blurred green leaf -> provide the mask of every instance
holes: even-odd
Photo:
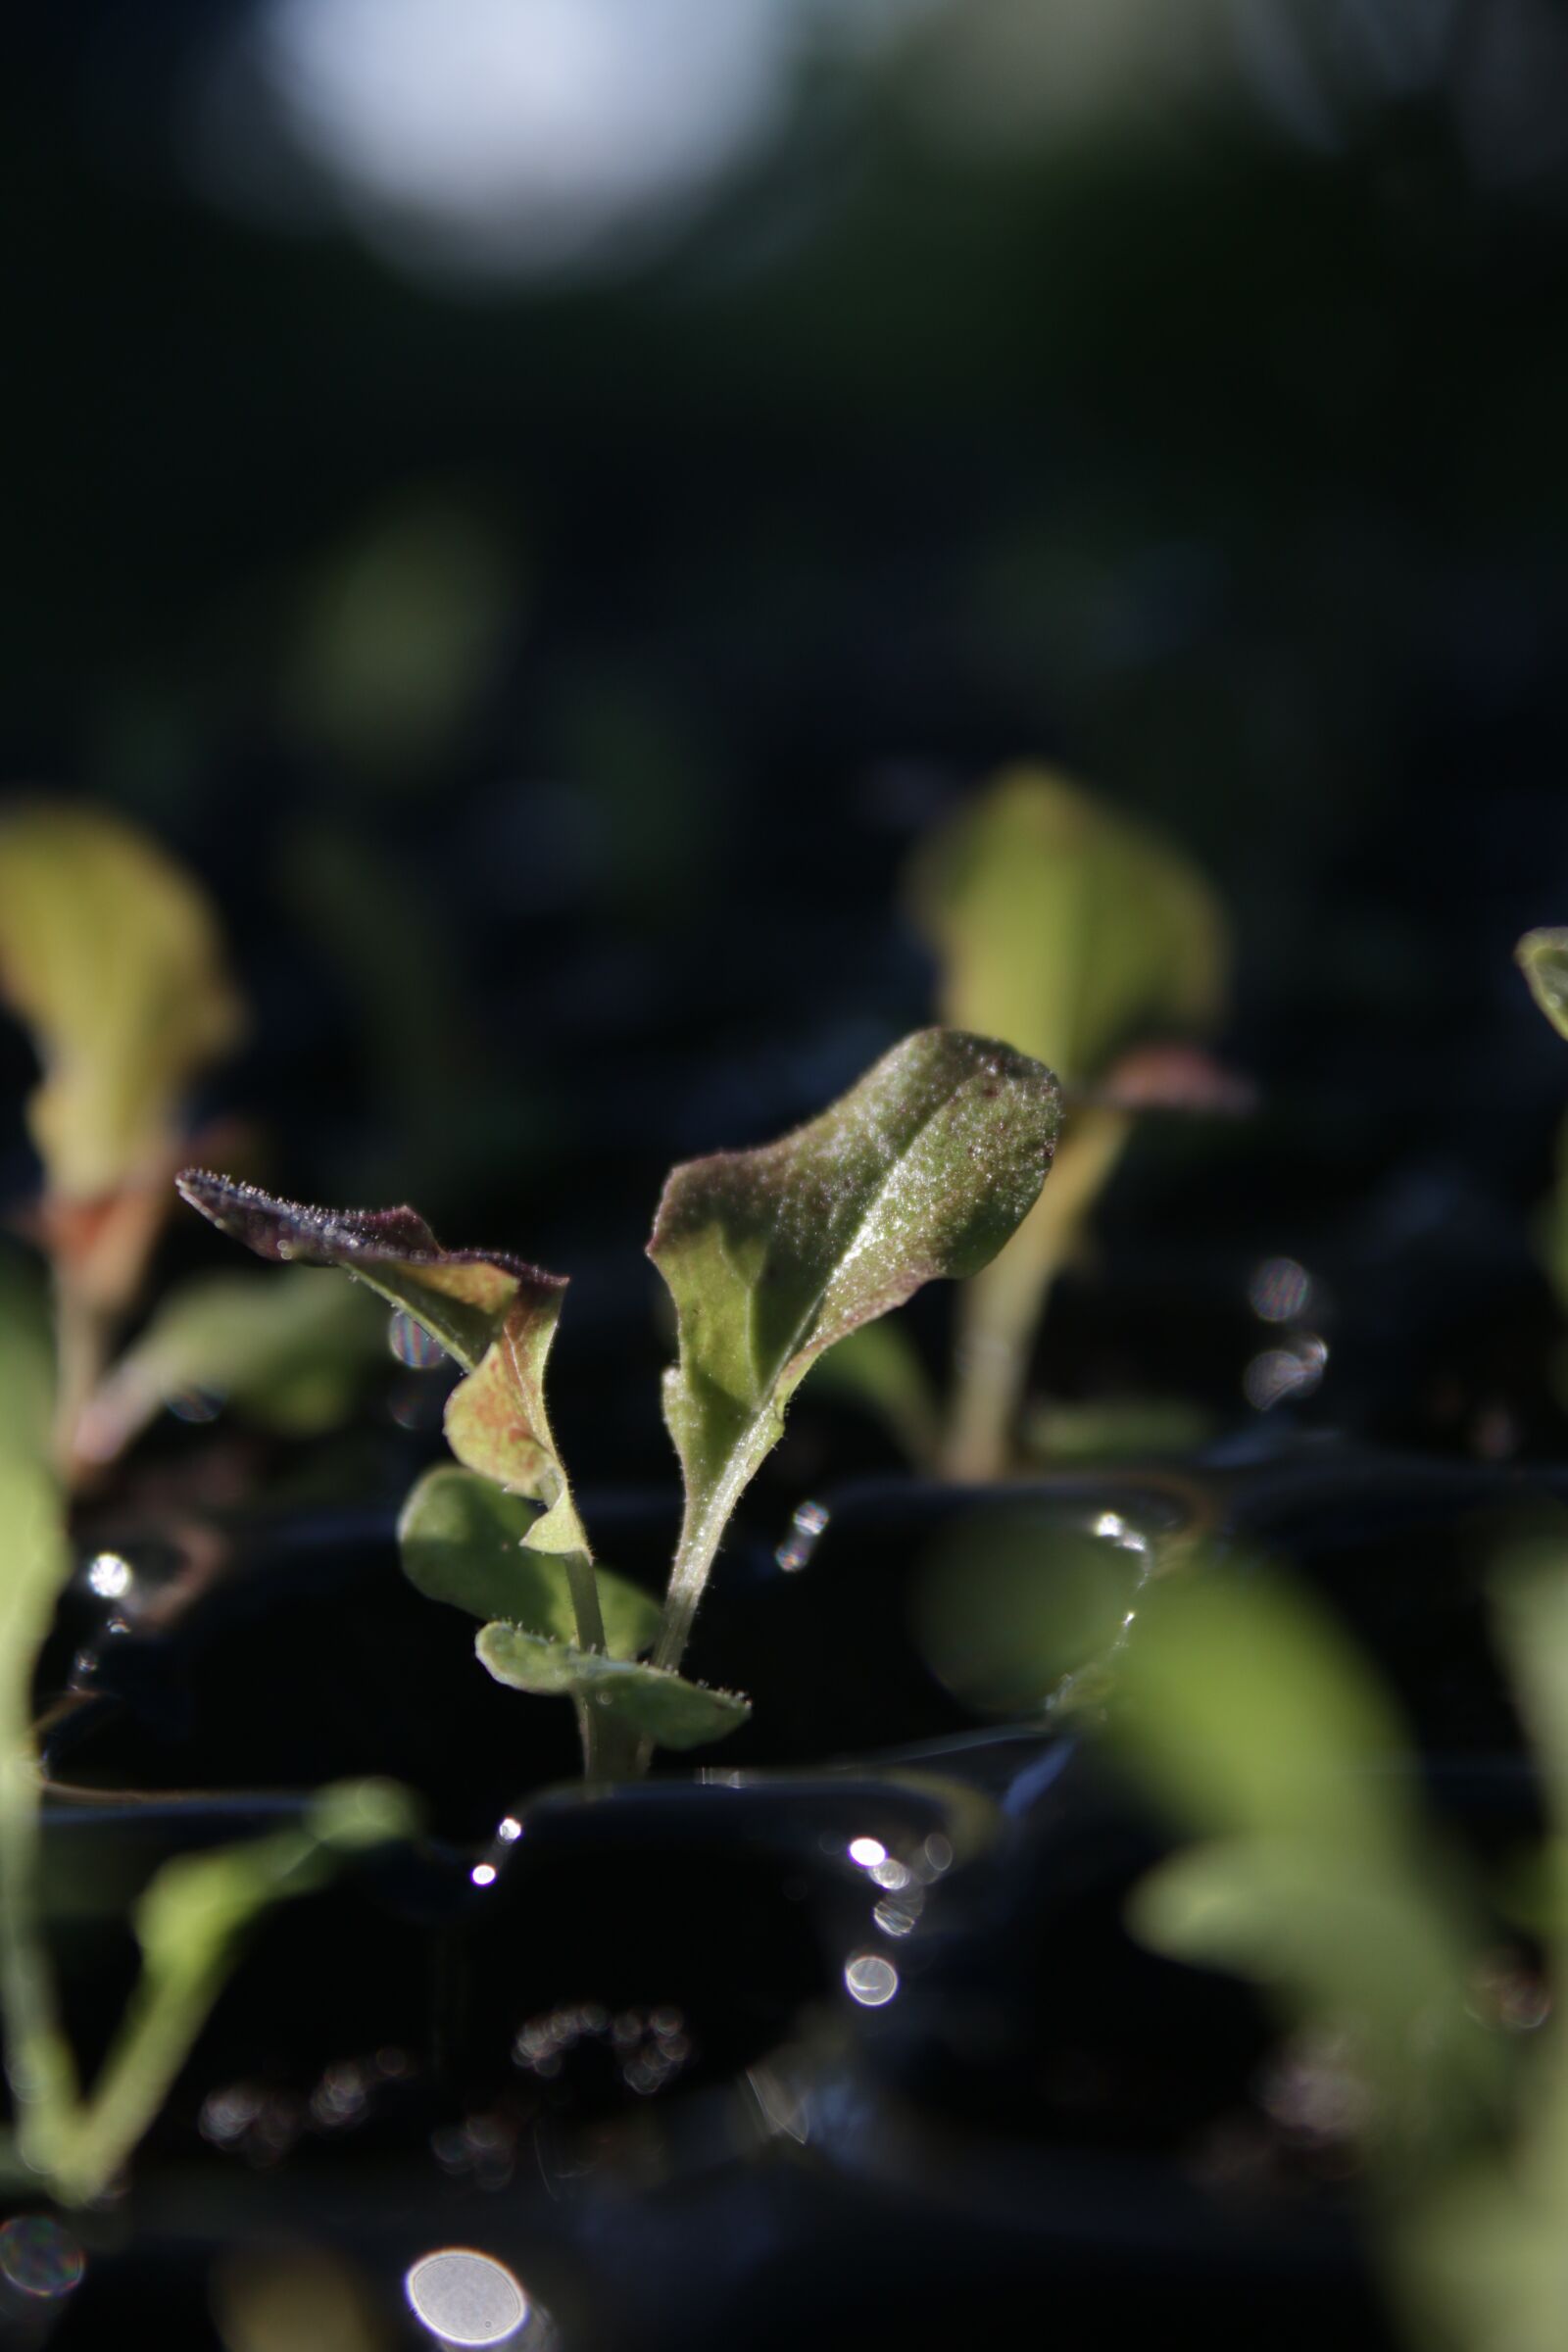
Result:
[[[306,603],[283,693],[296,722],[330,754],[366,770],[397,777],[429,761],[447,746],[475,709],[515,609],[515,570],[503,539],[473,507],[449,496],[424,492],[383,515],[323,566]]]
[[[1228,950],[1219,903],[1195,865],[1171,845],[1059,774],[1043,767],[1009,769],[921,847],[909,871],[908,892],[916,922],[939,959],[939,1010],[954,1025],[1005,1040],[1075,1083],[1099,1076],[1118,1050],[1155,1031],[1207,1027],[1222,1009]]]
[[[687,1514],[662,1662],[676,1663],[697,1592],[734,1503],[782,1431],[786,1403],[812,1363],[834,1343],[900,1304],[930,1278],[971,1275],[994,1254],[1032,1206],[1051,1164],[1059,1118],[1058,1089],[1050,1071],[1007,1048],[953,1031],[930,1029],[905,1039],[834,1105],[793,1134],[759,1150],[719,1153],[676,1167],[666,1182],[648,1250],[675,1301],[679,1362],[664,1375],[665,1417],[685,1473]]]
[[[103,1463],[116,1457],[171,1399],[191,1389],[213,1392],[262,1427],[302,1437],[332,1428],[348,1414],[370,1370],[385,1359],[386,1311],[368,1291],[344,1283],[325,1271],[304,1265],[275,1276],[219,1275],[197,1278],[169,1294],[90,1400],[77,1430],[77,1452],[84,1459]]]
[[[1506,2065],[1465,2007],[1471,1972],[1486,1942],[1483,1918],[1421,1809],[1407,1734],[1359,1655],[1304,1594],[1262,1573],[1187,1573],[1148,1592],[1121,1660],[1107,1733],[1153,1805],[1200,1843],[1157,1868],[1136,1890],[1128,1912],[1136,1934],[1172,1956],[1251,1977],[1270,1991],[1286,2018],[1350,2034],[1357,2066],[1375,2092],[1375,2128],[1399,2145],[1404,2166],[1429,2166],[1472,2137],[1482,2118],[1500,2110]]]
[[[1279,1838],[1296,1829],[1314,1842],[1338,1838],[1349,1848],[1388,1853],[1403,1849],[1415,1818],[1413,1796],[1393,1765],[1409,1751],[1409,1737],[1393,1705],[1352,1645],[1302,1594],[1261,1570],[1191,1570],[1150,1587],[1121,1665],[1114,1737],[1166,1812],[1193,1833]]]
[[[1541,928],[1524,935],[1518,943],[1514,954],[1541,1010],[1563,1037],[1568,1037],[1568,929]]]
[[[499,1682],[537,1694],[567,1695],[613,1714],[642,1737],[669,1749],[683,1749],[711,1741],[738,1728],[750,1715],[750,1702],[736,1693],[710,1690],[654,1666],[632,1663],[529,1634],[511,1624],[489,1624],[482,1629],[475,1643],[479,1659]]]
[[[428,1470],[410,1493],[398,1525],[404,1573],[426,1596],[556,1641],[570,1641],[577,1631],[570,1586],[563,1560],[529,1547],[528,1540],[538,1515],[534,1505],[465,1469],[443,1465]],[[653,1643],[660,1622],[660,1604],[631,1582],[601,1567],[595,1571],[608,1651],[612,1658],[632,1658]]]
[[[106,810],[71,804],[18,803],[0,812],[0,995],[31,1033],[43,1070],[26,1111],[51,1194],[62,1200],[92,1201],[135,1181],[158,1177],[178,1134],[180,1102],[193,1077],[237,1042],[243,1026],[243,1008],[227,972],[216,920],[195,882],[152,841]]]

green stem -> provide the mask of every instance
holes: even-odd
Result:
[[[605,1652],[607,1645],[595,1569],[585,1549],[564,1554],[579,1647],[587,1651]],[[588,1698],[579,1698],[575,1708],[583,1753],[585,1779],[593,1784],[611,1777],[607,1735],[610,1727],[601,1713]]]
[[[1049,1289],[1076,1243],[1084,1221],[1113,1170],[1128,1138],[1132,1122],[1125,1112],[1098,1107],[1077,1113],[1058,1147],[1054,1166],[1036,1206],[999,1255],[963,1288],[959,1303],[956,1376],[949,1429],[940,1463],[946,1477],[967,1483],[989,1482],[1004,1476],[1012,1457],[1012,1437],[1028,1377],[1034,1342]]]
[[[86,1411],[102,1380],[112,1345],[113,1319],[85,1293],[67,1268],[57,1267],[55,1286],[55,1324],[57,1358],[54,1446],[56,1468],[68,1491],[75,1485],[80,1467],[76,1443]]]
[[[724,1533],[737,1501],[777,1438],[777,1418],[760,1414],[732,1454],[718,1485],[699,1501],[688,1495],[653,1663],[673,1673],[679,1670],[697,1611]]]
[[[107,2189],[156,2119],[216,2001],[232,1962],[226,1953],[190,1978],[168,1982],[151,1991],[140,1984],[89,2097],[65,2124],[51,2169],[53,2193],[65,2204],[88,2203]]]
[[[19,2155],[28,2170],[50,2178],[76,2105],[77,2088],[74,2065],[58,2018],[55,1992],[39,1921],[39,1785],[21,1692],[8,1688],[0,1712],[0,1991],[6,2069],[12,2099],[14,2136]]]

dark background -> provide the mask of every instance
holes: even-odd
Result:
[[[103,5],[17,12],[0,87],[7,551],[0,600],[0,774],[102,798],[153,824],[218,894],[257,1013],[252,1045],[212,1095],[266,1121],[271,1177],[301,1196],[417,1201],[449,1240],[511,1244],[575,1274],[576,1420],[604,1455],[592,1373],[661,1348],[640,1240],[671,1157],[763,1137],[818,1105],[929,1008],[930,974],[897,908],[897,872],[921,828],[1005,759],[1047,756],[1176,833],[1216,877],[1237,926],[1237,993],[1226,1056],[1259,1083],[1265,1107],[1245,1130],[1152,1138],[1106,1203],[1100,1261],[1062,1298],[1050,1375],[1064,1391],[1185,1386],[1240,1417],[1247,1274],[1261,1252],[1292,1250],[1318,1273],[1332,1362],[1305,1418],[1460,1447],[1560,1445],[1547,1372],[1557,1325],[1531,1245],[1568,1066],[1509,961],[1523,927],[1567,918],[1568,10],[1557,0],[411,0]],[[26,1049],[8,1036],[0,1075],[20,1095]]]

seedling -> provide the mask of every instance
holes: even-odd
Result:
[[[1060,1074],[1066,1115],[1053,1182],[1009,1243],[959,1296],[954,1384],[948,1410],[938,1408],[917,1356],[895,1326],[846,1351],[829,1376],[858,1392],[914,1457],[956,1479],[993,1480],[1011,1466],[1033,1342],[1053,1280],[1074,1251],[1143,1110],[1237,1108],[1240,1090],[1198,1052],[1153,1042],[1209,1030],[1223,1009],[1228,942],[1222,912],[1206,881],[1178,850],[1054,772],[1024,766],[1006,772],[919,848],[906,882],[911,915],[937,959],[939,1017],[961,1028],[1005,1039]]]
[[[0,2177],[47,2186],[62,2200],[87,2200],[104,2189],[152,2120],[225,1980],[251,1924],[270,1905],[323,1883],[339,1854],[397,1834],[410,1820],[402,1795],[376,1783],[321,1791],[288,1830],[166,1864],[132,1910],[142,1968],[122,2022],[91,2088],[83,2089],[60,2018],[39,1906],[40,1775],[30,1719],[34,1671],[73,1565],[67,1530],[68,1490],[125,1446],[168,1395],[198,1379],[247,1395],[258,1414],[297,1428],[320,1426],[340,1409],[364,1345],[364,1316],[347,1319],[328,1278],[304,1272],[288,1295],[266,1297],[267,1285],[194,1284],[172,1294],[111,1372],[112,1344],[140,1294],[183,1146],[183,1098],[194,1078],[237,1039],[244,1021],[211,912],[196,886],[157,846],[104,810],[31,801],[0,810],[0,996],[31,1031],[42,1070],[26,1113],[43,1173],[37,1205],[23,1221],[41,1245],[53,1278],[47,1298],[34,1260],[15,1250],[0,1251],[0,1519],[8,1548],[0,1594],[0,2011],[12,2119],[0,2137]]]
[[[1411,1736],[1370,1667],[1307,1594],[1259,1569],[1173,1579],[1150,1593],[1120,1662],[1104,1736],[1180,1836],[1177,1850],[1134,1890],[1129,1915],[1136,1936],[1171,1958],[1251,1980],[1291,2034],[1305,2132],[1328,2131],[1339,2172],[1348,2154],[1366,2172],[1368,2224],[1394,2298],[1417,2342],[1466,2352],[1549,2352],[1561,2339],[1562,2219],[1568,2197],[1568,2061],[1562,2018],[1550,2014],[1568,1969],[1568,1555],[1559,1537],[1505,1561],[1493,1586],[1494,1640],[1534,1744],[1550,1842],[1489,1884],[1452,1847],[1422,1802]],[[1527,1945],[1498,1944],[1498,1914]],[[1545,1949],[1544,1980],[1526,1953]]]
[[[667,1179],[648,1249],[676,1309],[678,1359],[664,1376],[664,1414],[684,1475],[685,1512],[663,1607],[597,1562],[549,1424],[544,1380],[566,1282],[507,1253],[444,1250],[413,1210],[332,1211],[294,1205],[221,1176],[189,1169],[177,1181],[186,1200],[266,1258],[343,1268],[414,1317],[462,1368],[446,1408],[445,1433],[457,1465],[434,1468],[413,1490],[399,1522],[403,1565],[417,1589],[481,1618],[476,1654],[494,1678],[523,1691],[570,1696],[577,1710],[588,1777],[607,1778],[645,1762],[651,1747],[685,1748],[721,1737],[747,1718],[749,1702],[679,1675],[694,1616],[736,1503],[780,1436],[791,1396],[824,1352],[938,1277],[972,1277],[995,1256],[1031,1211],[1052,1161],[1059,1120],[1059,1089],[1048,1068],[1012,1049],[954,1029],[928,1029],[904,1040],[820,1116],[772,1145],[686,1162]]]
[[[30,1033],[41,1070],[25,1113],[42,1171],[38,1200],[19,1218],[51,1266],[55,1340],[53,1455],[63,1478],[75,1487],[105,1468],[172,1396],[192,1387],[220,1393],[261,1423],[297,1433],[337,1420],[383,1343],[377,1318],[319,1275],[301,1273],[284,1292],[263,1282],[198,1279],[170,1293],[119,1364],[111,1362],[122,1327],[139,1302],[170,1203],[170,1178],[191,1150],[184,1115],[190,1086],[243,1037],[247,1012],[229,971],[216,916],[196,882],[157,844],[116,815],[87,804],[19,800],[0,806],[0,998]]]

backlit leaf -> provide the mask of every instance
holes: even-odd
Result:
[[[1101,1074],[1118,1050],[1153,1031],[1200,1029],[1215,1020],[1222,1004],[1227,956],[1224,919],[1207,882],[1182,852],[1053,770],[1021,766],[1006,773],[944,826],[919,852],[908,880],[915,919],[940,960],[939,1004],[943,1017],[959,1027],[1005,1039],[1076,1083]]]
[[[191,1389],[211,1392],[264,1427],[298,1436],[331,1428],[346,1415],[369,1369],[385,1359],[385,1311],[370,1295],[314,1267],[297,1267],[279,1276],[236,1274],[196,1278],[169,1295],[91,1398],[76,1432],[77,1455],[98,1463],[112,1459],[172,1400]]]
[[[466,1373],[448,1400],[444,1427],[454,1453],[463,1464],[546,1506],[529,1537],[536,1549],[586,1554],[587,1546],[552,1435],[544,1398],[544,1375],[567,1282],[509,1253],[445,1250],[412,1208],[329,1210],[293,1203],[207,1171],[187,1169],[176,1180],[182,1197],[223,1231],[263,1256],[281,1262],[339,1266],[414,1316]]]
[[[689,1514],[682,1551],[711,1547],[746,1485],[782,1431],[785,1404],[812,1363],[835,1342],[903,1302],[929,1279],[972,1275],[992,1257],[1030,1210],[1050,1167],[1059,1119],[1059,1094],[1052,1072],[1009,1048],[955,1031],[931,1029],[903,1040],[836,1103],[791,1135],[758,1150],[717,1153],[675,1168],[666,1183],[648,1250],[675,1301],[680,1359],[665,1375],[664,1412],[685,1475]]]
[[[108,811],[81,805],[24,802],[0,811],[0,995],[32,1034],[43,1074],[27,1104],[28,1125],[54,1197],[88,1201],[158,1173],[177,1138],[181,1100],[196,1074],[236,1043],[243,1027],[243,1009],[227,971],[216,919],[193,880],[149,839]]]
[[[1519,940],[1514,954],[1541,1010],[1563,1037],[1568,1037],[1568,928],[1544,928],[1531,931]]]

